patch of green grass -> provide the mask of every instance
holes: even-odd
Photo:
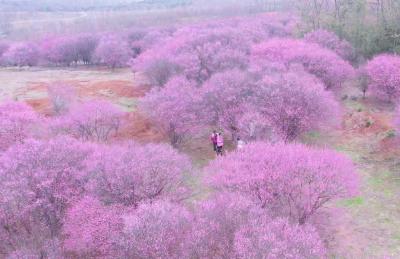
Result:
[[[394,138],[396,135],[396,131],[394,130],[390,130],[386,132],[385,135],[386,138]]]
[[[333,147],[335,151],[339,152],[344,154],[353,160],[354,162],[358,162],[362,160],[363,156],[364,155],[359,152],[357,152],[351,149],[350,147],[342,145],[337,145]]]
[[[391,237],[395,240],[396,240],[400,241],[400,235],[398,232],[397,234],[395,234]]]
[[[354,197],[356,198],[346,199],[339,202],[340,205],[346,207],[356,207],[360,206],[364,204],[364,198],[362,197]]]
[[[311,131],[307,133],[302,137],[302,141],[306,143],[314,143],[321,139],[321,137],[322,137],[320,132],[316,131]]]
[[[378,188],[383,186],[384,184],[384,180],[380,177],[372,177],[368,179],[368,184],[375,188]]]
[[[347,107],[355,111],[360,112],[364,110],[365,110],[365,108],[364,104],[363,104],[358,101],[354,101],[350,99],[348,99],[344,102],[346,106]]]

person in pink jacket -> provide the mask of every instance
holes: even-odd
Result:
[[[218,133],[214,130],[212,134],[211,133],[211,138],[210,138],[213,145],[214,152],[217,152],[217,139]]]
[[[223,153],[224,140],[221,132],[220,131],[217,135],[217,155],[221,155],[222,157]]]

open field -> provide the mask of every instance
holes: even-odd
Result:
[[[380,105],[375,102],[360,99],[354,100],[349,99],[342,102],[345,109],[345,115],[341,128],[328,133],[324,132],[308,136],[305,141],[322,146],[328,146],[346,154],[354,161],[363,180],[360,193],[357,197],[350,200],[344,200],[330,206],[336,213],[328,215],[330,223],[321,223],[324,229],[329,229],[331,234],[324,236],[328,243],[332,258],[400,258],[400,180],[400,144],[393,135],[391,121],[393,107]],[[41,113],[48,114],[50,110],[47,98],[46,87],[50,82],[65,81],[72,84],[78,92],[81,99],[94,98],[104,98],[110,100],[129,112],[127,128],[122,133],[123,138],[147,142],[152,141],[163,141],[163,136],[144,119],[138,115],[135,106],[137,99],[144,95],[146,91],[145,83],[140,76],[134,77],[128,69],[117,70],[113,72],[107,70],[74,68],[66,69],[50,69],[37,68],[24,70],[12,69],[0,69],[1,90],[0,95],[1,100],[10,99],[25,100]],[[194,139],[190,145],[186,145],[181,149],[190,155],[198,168],[203,166],[214,157],[204,139]],[[203,198],[208,192],[202,183],[202,176],[198,175],[194,178],[188,180],[193,188],[197,199]],[[349,89],[349,95],[359,96],[357,91]]]

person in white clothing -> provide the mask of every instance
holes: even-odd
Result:
[[[239,136],[237,139],[237,149],[240,150],[244,148],[245,144],[246,143],[242,140],[241,139]]]

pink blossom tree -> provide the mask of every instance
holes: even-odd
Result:
[[[248,61],[249,45],[242,39],[240,34],[234,31],[223,28],[221,30],[206,28],[199,26],[186,27],[179,30],[174,34],[172,39],[162,47],[156,46],[146,51],[134,62],[133,67],[134,70],[144,71],[150,78],[155,78],[160,77],[153,74],[153,71],[163,75],[171,76],[177,73],[182,75],[199,86],[211,77],[215,73],[235,68],[246,68]],[[160,64],[164,64],[163,67],[166,71],[174,67],[174,70],[160,73]],[[163,80],[156,80],[160,82],[167,82],[169,78],[163,78]],[[154,70],[155,65],[158,69]],[[169,66],[164,65],[169,63]]]
[[[295,27],[298,21],[292,16],[282,13],[264,13],[257,15],[253,16],[252,19],[248,19],[248,17],[242,17],[231,19],[226,19],[226,23],[228,23],[230,27],[236,29],[242,33],[244,37],[254,42],[259,42],[270,38],[277,37],[290,37],[293,33]]]
[[[40,46],[41,48],[41,54],[45,61],[49,62],[51,64],[68,66],[77,61],[78,57],[77,50],[75,47],[74,37],[67,37],[65,36],[63,37],[47,38],[42,41]]]
[[[28,246],[26,247],[22,247],[15,250],[8,254],[5,258],[10,259],[35,259],[43,257],[46,258],[64,258],[61,243],[57,238],[54,239],[46,240],[42,246],[40,247],[29,247],[30,244],[25,244]]]
[[[173,33],[175,31],[174,28],[167,27],[165,28],[152,28],[144,30],[142,29],[133,29],[129,31],[127,36],[129,44],[132,50],[135,58],[136,57],[145,51],[153,47],[157,44],[161,44],[167,40]]]
[[[232,134],[232,139],[236,139],[239,131],[239,119],[243,116],[252,100],[258,86],[256,78],[251,74],[234,69],[215,74],[205,83],[201,89],[202,97],[202,109],[205,115],[213,126],[224,129]]]
[[[16,102],[6,102],[0,105],[0,151],[4,151],[11,146],[16,143],[22,143],[30,134],[33,127],[39,120],[39,118],[31,107],[24,103]]]
[[[145,60],[140,63],[140,67],[139,69],[143,69],[145,75],[149,81],[152,86],[160,87],[166,85],[169,80],[175,75],[177,75],[180,69],[177,64],[174,63],[167,59],[168,58],[162,57],[158,58],[154,57],[154,59],[148,58],[148,60]],[[139,65],[134,65],[135,67]]]
[[[39,51],[36,45],[32,43],[27,42],[25,43],[15,43],[11,45],[8,49],[3,55],[3,57],[9,65],[21,67],[24,66],[33,66],[37,64],[39,60]]]
[[[396,55],[383,54],[375,57],[370,61],[367,64],[365,68],[369,78],[369,87],[374,95],[379,98],[381,98],[391,102],[397,100],[400,96],[400,73],[399,69],[400,63],[400,57]]]
[[[273,145],[260,142],[247,145],[245,150],[232,153],[225,157],[212,162],[207,170],[211,173],[210,184],[216,188],[241,193],[250,197],[263,208],[267,208],[276,215],[286,216],[300,224],[304,224],[314,214],[329,201],[339,198],[352,196],[357,193],[358,183],[358,177],[350,160],[338,153],[328,150],[316,149],[298,144],[292,144],[288,145],[280,144]]]
[[[341,40],[335,33],[322,29],[317,29],[319,30],[312,31],[308,33],[304,36],[304,40],[308,42],[315,43],[325,48],[332,50],[344,59],[350,61],[354,60],[355,56],[355,51],[349,42],[345,40]]]
[[[21,248],[7,255],[7,259],[20,259],[22,258],[27,259],[31,259],[40,258],[40,252],[33,249],[25,248]]]
[[[251,102],[257,106],[254,109],[259,111],[266,121],[264,125],[270,125],[275,133],[281,136],[284,141],[289,142],[295,140],[304,133],[308,131],[317,129],[323,126],[337,123],[339,120],[340,108],[332,93],[325,90],[322,84],[319,80],[305,72],[299,71],[291,71],[272,77],[265,77],[263,85],[257,90],[255,101]]]
[[[68,66],[74,63],[77,64],[81,62],[85,64],[90,64],[92,61],[92,57],[98,42],[98,38],[94,35],[86,34],[82,34],[75,36],[68,36],[48,38],[44,39],[41,43],[41,54],[44,59],[51,64],[58,65],[64,65]]]
[[[86,197],[73,205],[67,212],[65,217],[63,229],[63,235],[65,236],[64,245],[66,252],[69,257],[80,258],[110,258],[116,255],[117,251],[115,245],[119,237],[122,233],[123,225],[122,213],[117,208],[111,207],[106,207],[97,200],[91,197]]]
[[[274,139],[280,139],[280,137],[278,138],[273,126],[272,126],[270,121],[265,118],[259,111],[253,109],[247,111],[239,118],[238,123],[238,127],[239,133],[241,138],[248,141],[267,140],[274,141]]]
[[[50,239],[58,236],[61,227],[64,214],[67,208],[84,193],[87,180],[85,173],[85,162],[92,150],[92,147],[68,138],[59,138],[48,141],[29,140],[22,144],[15,145],[6,151],[0,158],[0,236],[1,242],[0,249],[16,249],[27,244],[41,247]]]
[[[224,193],[216,195],[210,199],[201,202],[196,207],[193,228],[190,235],[187,239],[186,246],[186,258],[234,258],[235,250],[235,234],[253,217],[263,217],[260,209],[256,208],[254,204],[249,200],[240,195]]]
[[[150,144],[142,146],[133,143],[122,147],[118,146],[102,149],[96,152],[90,160],[88,167],[91,178],[90,191],[107,204],[121,204],[126,206],[135,207],[142,202],[160,199],[169,199],[175,201],[179,201],[188,197],[188,190],[183,182],[185,174],[189,172],[190,168],[190,163],[187,157],[180,154],[171,147],[166,145],[156,144]]]
[[[317,258],[326,258],[326,250],[316,230],[309,225],[300,226],[295,224],[294,225],[283,219],[278,219],[272,220],[264,217],[253,218],[236,233],[235,238],[235,252],[236,258],[296,258],[300,259]]]
[[[6,42],[0,41],[0,65],[4,65],[4,61],[3,54],[8,50],[9,46],[10,45]]]
[[[170,80],[170,81],[163,89],[155,88],[142,99],[140,105],[141,108],[154,123],[159,126],[169,138],[172,145],[176,147],[180,145],[183,141],[189,137],[205,124],[202,122],[204,113],[201,108],[201,97],[200,90],[193,87],[191,83],[181,76]]]
[[[94,59],[98,61],[98,63],[106,65],[110,68],[114,69],[118,67],[122,67],[127,66],[127,62],[128,62],[132,55],[131,50],[128,45],[126,41],[119,37],[114,35],[108,35],[101,38],[98,44],[94,54]]]
[[[70,107],[73,103],[76,97],[75,89],[70,85],[60,82],[49,85],[47,88],[49,98],[53,107],[53,111],[58,115],[64,114],[68,112]]]
[[[92,34],[82,34],[77,36],[75,40],[75,44],[77,51],[78,61],[80,61],[87,65],[93,63],[93,56],[97,46],[99,42],[99,40],[97,36]]]
[[[346,61],[345,61],[332,51],[321,47],[319,45],[311,43],[307,43],[301,40],[291,39],[273,39],[257,45],[253,48],[252,58],[255,63],[276,61],[281,62],[288,67],[292,64],[301,64],[310,73],[316,76],[322,80],[327,88],[337,89],[348,79],[354,76],[354,68]]]
[[[66,133],[83,140],[88,141],[96,141],[103,142],[107,141],[111,135],[117,133],[121,125],[124,114],[122,111],[112,104],[106,101],[98,100],[94,100],[73,106],[70,110],[68,114],[58,120],[53,126],[54,133]]]
[[[125,216],[125,224],[122,237],[120,243],[122,254],[122,258],[177,258],[184,258],[184,244],[191,229],[192,217],[190,213],[183,207],[163,201],[159,201],[151,204],[142,204],[133,214]]]

